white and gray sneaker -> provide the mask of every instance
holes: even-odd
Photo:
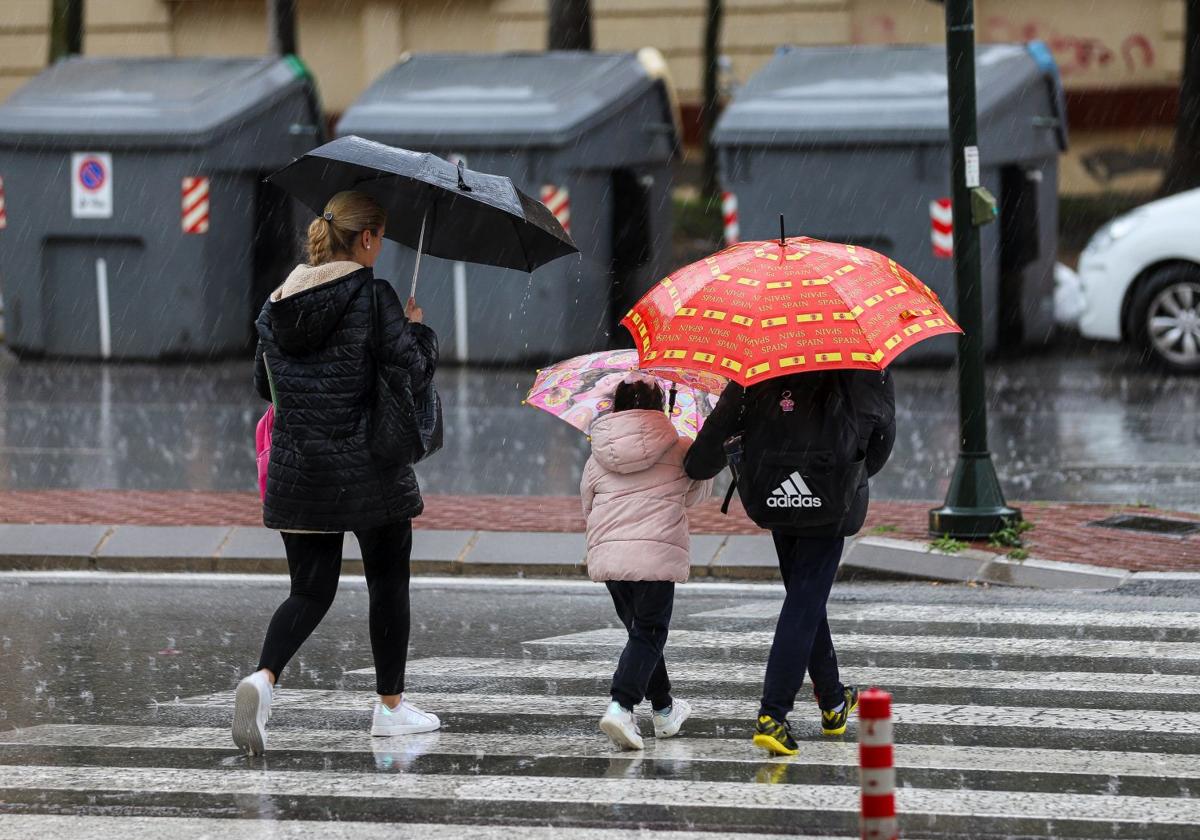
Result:
[[[599,723],[600,728],[616,746],[623,750],[642,750],[644,746],[643,739],[640,733],[635,715],[630,711],[625,710],[618,702],[612,701]]]
[[[241,681],[236,689],[232,731],[232,738],[237,747],[250,755],[264,755],[266,742],[266,725],[270,715],[270,708],[273,696],[273,688],[267,677],[261,672],[255,672]]]
[[[376,701],[370,735],[382,737],[432,732],[440,729],[440,720],[436,715],[425,712],[403,699],[395,708],[390,708],[380,701]]]
[[[661,739],[673,737],[679,732],[682,725],[688,718],[691,712],[690,706],[686,701],[675,698],[671,707],[661,712],[655,710],[653,718],[655,737]]]

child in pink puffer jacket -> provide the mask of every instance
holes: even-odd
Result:
[[[606,583],[621,621],[628,630],[628,639],[612,681],[612,702],[599,723],[605,734],[621,749],[643,749],[643,742],[633,710],[644,698],[652,701],[655,736],[661,739],[675,735],[690,712],[687,702],[672,698],[663,653],[671,618],[675,583],[687,581],[690,569],[689,527],[685,508],[703,500],[711,493],[711,481],[691,481],[683,471],[683,460],[690,443],[679,436],[666,414],[664,394],[654,378],[634,372],[616,388],[613,411],[597,420],[591,427],[593,453],[586,466],[580,488],[587,521],[588,567],[590,579]]]

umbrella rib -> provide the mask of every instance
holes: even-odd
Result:
[[[527,249],[521,235],[520,229],[515,218],[511,215],[506,214],[508,216],[515,235],[521,248],[527,273],[531,274],[534,269],[532,266]]]

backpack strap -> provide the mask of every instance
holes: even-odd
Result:
[[[738,480],[736,475],[731,469],[732,479],[730,485],[727,491],[722,505],[720,510],[723,515],[727,515],[731,504],[732,499],[737,489]]]
[[[264,366],[266,373],[272,404],[276,415],[280,415],[280,411],[276,386],[273,374],[269,363],[269,359],[264,351],[263,358]]]

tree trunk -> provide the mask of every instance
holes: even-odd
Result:
[[[51,64],[65,56],[82,54],[83,44],[83,0],[53,0],[51,7],[51,32],[49,60]]]
[[[720,186],[718,181],[716,153],[711,140],[719,112],[720,92],[718,88],[721,32],[724,0],[708,0],[708,13],[705,30],[703,96],[701,115],[701,124],[703,140],[703,181],[702,188],[705,196],[711,200],[719,198]]]
[[[1186,0],[1186,18],[1184,66],[1180,88],[1179,105],[1173,154],[1160,189],[1160,195],[1168,195],[1200,186],[1200,0]]]
[[[548,50],[570,50],[591,51],[593,47],[591,6],[589,0],[549,0]]]
[[[297,55],[296,0],[267,0],[269,51],[277,55]]]

